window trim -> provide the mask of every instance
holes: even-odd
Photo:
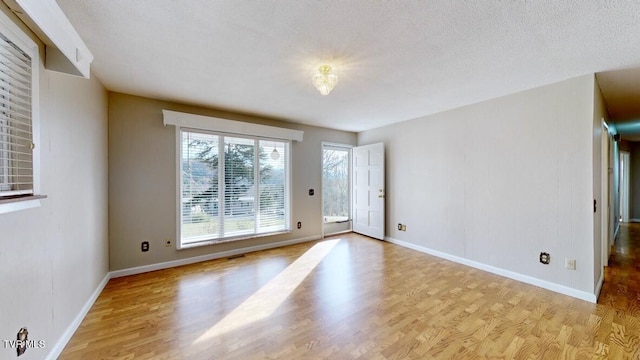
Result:
[[[40,199],[47,197],[42,195],[37,195],[41,192],[40,173],[41,169],[40,146],[40,110],[39,91],[40,79],[39,75],[40,71],[40,58],[39,47],[37,43],[11,19],[5,13],[0,11],[0,31],[23,51],[31,57],[31,113],[32,141],[35,145],[32,154],[33,194],[28,196],[12,198],[7,198],[0,200],[0,214],[12,212],[36,207],[40,206]]]
[[[263,137],[272,139],[291,140],[300,142],[303,141],[303,131],[285,128],[231,120],[207,116],[184,113],[167,110],[162,110],[163,114],[163,122],[165,126],[169,125],[173,125],[177,128],[188,128],[201,131],[205,130],[224,133],[233,135]]]
[[[234,241],[252,239],[281,234],[291,233],[292,218],[293,214],[291,172],[293,140],[302,141],[304,131],[243,122],[165,110],[162,110],[164,126],[171,125],[175,126],[175,140],[176,161],[175,165],[176,179],[175,197],[176,201],[176,249],[180,250],[203,246],[219,244]],[[262,140],[272,140],[284,142],[288,142],[289,151],[287,152],[286,167],[286,182],[285,203],[289,210],[285,219],[286,223],[285,230],[266,233],[250,234],[234,237],[206,240],[190,244],[182,245],[182,135],[182,131],[192,131],[222,136],[241,137]]]
[[[40,205],[40,199],[43,199],[47,197],[46,195],[31,195],[23,197],[16,198],[4,199],[0,200],[0,214],[23,210],[41,206]]]

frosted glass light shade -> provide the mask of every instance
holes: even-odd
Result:
[[[280,155],[276,148],[274,147],[273,151],[271,153],[271,155],[270,155],[273,160],[278,160],[280,156]]]
[[[328,95],[333,89],[338,82],[338,77],[335,71],[331,66],[327,65],[320,65],[313,76],[313,84],[322,95]]]

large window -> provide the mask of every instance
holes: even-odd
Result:
[[[11,26],[0,21],[0,200],[34,194],[34,142],[34,119],[33,94],[34,88],[37,84],[35,73],[34,57],[37,47],[29,40],[23,40]]]
[[[180,246],[185,247],[227,240],[248,238],[259,235],[289,231],[289,141],[277,140],[256,137],[218,134],[210,132],[180,129],[180,223]]]

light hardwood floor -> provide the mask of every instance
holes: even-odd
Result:
[[[61,359],[445,359],[513,358],[518,359],[640,359],[640,269],[638,263],[640,251],[640,225],[623,226],[606,278],[599,304],[592,304],[384,242],[352,234],[316,242],[248,254],[243,258],[217,260],[111,280],[63,352]]]

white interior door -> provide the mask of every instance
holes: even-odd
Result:
[[[384,182],[385,176],[384,147],[384,143],[377,143],[353,148],[352,157],[353,155],[353,207],[353,231],[364,235],[383,240],[385,231],[385,186]]]
[[[601,199],[600,203],[601,219],[601,232],[602,262],[604,266],[608,266],[608,262],[610,254],[609,229],[609,209],[610,211],[609,190],[609,139],[610,134],[603,118],[602,120],[601,153]]]
[[[619,190],[620,196],[620,211],[621,221],[625,223],[629,223],[629,201],[630,179],[630,153],[621,151],[620,154],[620,178],[621,182]]]

